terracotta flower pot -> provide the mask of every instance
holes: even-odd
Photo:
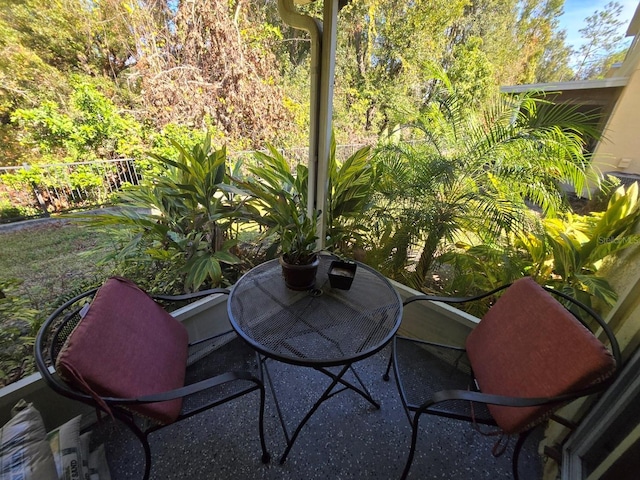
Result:
[[[304,265],[299,265],[289,264],[284,261],[282,257],[279,258],[286,286],[293,290],[309,290],[315,286],[316,275],[319,263],[319,259],[317,255],[312,263]]]

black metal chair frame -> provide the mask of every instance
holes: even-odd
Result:
[[[411,402],[402,383],[397,351],[399,341],[407,341],[417,344],[429,345],[458,352],[464,357],[465,351],[464,347],[447,345],[396,335],[393,341],[392,354],[383,378],[388,381],[392,363],[397,385],[404,408],[412,428],[411,446],[401,478],[403,480],[408,476],[415,452],[419,430],[419,421],[422,414],[428,414],[480,424],[498,426],[492,418],[479,418],[474,415],[461,414],[452,409],[448,410],[444,402],[463,401],[484,404],[518,407],[527,407],[545,405],[557,405],[556,409],[576,399],[604,391],[614,380],[622,365],[620,349],[614,333],[606,322],[593,309],[558,290],[543,286],[544,290],[559,298],[573,315],[582,324],[593,333],[592,327],[580,316],[585,313],[601,328],[609,343],[609,347],[616,363],[616,372],[605,380],[595,385],[566,394],[545,398],[531,398],[515,397],[487,394],[477,390],[472,371],[468,384],[475,390],[453,389],[433,392],[432,396],[420,404]],[[470,297],[444,297],[425,295],[410,296],[403,302],[403,306],[418,301],[432,301],[450,304],[460,304],[482,300],[507,288],[512,284],[506,284],[488,292]],[[518,480],[518,463],[519,455],[526,439],[536,426],[518,434],[518,439],[514,447],[512,462],[513,479]],[[548,417],[569,427],[569,422],[552,414]]]
[[[265,390],[261,370],[258,378],[248,370],[227,372],[195,382],[174,390],[136,398],[100,397],[112,412],[106,412],[122,422],[132,431],[142,444],[145,456],[144,480],[149,478],[151,466],[151,452],[148,440],[149,434],[173,423],[166,425],[146,420],[143,426],[138,425],[140,417],[126,408],[130,405],[167,401],[181,398],[185,399],[209,389],[226,385],[239,380],[250,382],[248,385],[190,409],[183,408],[175,423],[257,390],[260,396],[259,415],[259,433],[262,452],[261,462],[268,463],[271,459],[266,447],[264,431]],[[80,320],[80,310],[97,291],[97,287],[67,301],[53,312],[42,325],[37,335],[35,343],[35,356],[37,368],[48,386],[61,395],[82,402],[100,410],[104,410],[93,397],[65,382],[55,371],[55,361],[66,339]],[[214,294],[230,294],[228,289],[213,289],[194,293],[174,296],[168,295],[152,295],[152,298],[162,304],[169,304],[177,302],[185,303]],[[201,348],[208,342],[214,342],[224,336],[235,332],[229,331],[189,344],[189,352]]]

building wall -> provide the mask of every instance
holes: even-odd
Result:
[[[628,34],[636,36],[621,67],[615,72],[615,76],[626,77],[628,81],[613,109],[604,131],[604,138],[598,145],[594,153],[593,166],[602,172],[614,171],[622,173],[640,174],[640,46],[638,40],[638,30]]]

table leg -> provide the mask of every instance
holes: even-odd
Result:
[[[275,403],[276,409],[283,431],[287,445],[291,441],[286,426],[280,405],[275,390],[274,384],[271,377],[270,373],[266,364],[267,358],[262,356],[258,354],[259,365],[261,372],[263,371],[266,377]]]
[[[350,367],[348,364],[341,369],[338,375],[333,374],[329,375],[333,380],[332,382],[322,395],[316,402],[300,423],[294,432],[291,438],[287,443],[287,447],[280,459],[280,464],[284,463],[299,433],[304,426],[323,402],[332,396],[331,392],[336,385],[341,382],[341,378]],[[328,374],[324,370],[323,373]]]
[[[362,389],[359,388],[343,379],[342,377],[346,371],[346,370],[341,371],[337,376],[331,372],[323,368],[317,368],[315,369],[321,372],[345,386],[345,387],[354,391],[359,394],[375,407],[376,409],[380,409],[379,403],[374,400],[364,385],[362,381],[355,370],[349,364],[346,368],[350,369],[360,384]],[[326,397],[328,398],[339,392],[344,390],[339,390]]]
[[[285,450],[280,459],[280,464],[284,463],[298,436],[302,429],[324,401],[345,390],[350,389],[359,394],[377,409],[381,406],[373,399],[359,376],[350,364],[346,365],[336,374],[325,368],[318,367],[314,369],[333,379],[331,383],[297,426],[292,436],[289,436],[280,405],[276,394],[274,385],[267,364],[268,358],[258,354],[258,359],[260,368],[265,374],[273,396],[277,412],[283,431],[287,445]],[[360,388],[345,380],[343,377],[350,368],[362,388]],[[335,391],[333,390],[339,384],[343,385],[343,388]]]

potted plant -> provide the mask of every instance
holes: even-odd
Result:
[[[246,167],[252,176],[246,180],[236,180],[239,185],[253,197],[253,208],[250,215],[252,220],[267,228],[262,237],[272,241],[268,252],[272,257],[278,255],[281,264],[286,285],[291,289],[304,290],[314,287],[318,264],[317,233],[316,229],[318,213],[307,214],[307,169],[299,167],[296,171],[296,175],[292,174],[288,163],[276,149],[268,146],[270,154],[257,152],[256,157],[260,163]]]
[[[296,209],[291,211],[289,219],[283,222],[275,229],[279,240],[281,254],[279,260],[282,267],[285,284],[295,290],[305,290],[313,288],[319,262],[317,251],[317,241],[316,228],[317,214],[310,218],[304,210],[296,212],[302,206],[298,205]]]

